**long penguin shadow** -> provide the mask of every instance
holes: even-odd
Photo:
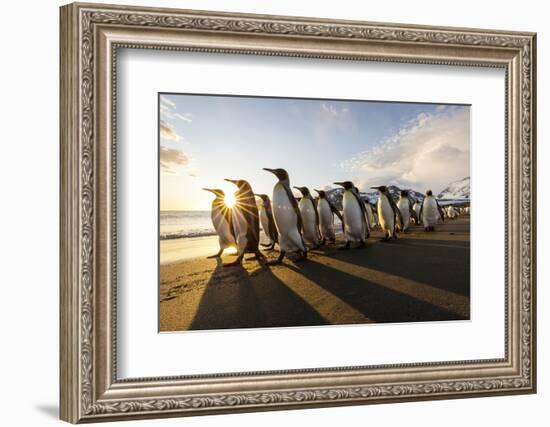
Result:
[[[470,242],[458,241],[432,240],[410,240],[405,238],[395,242],[381,243],[363,259],[348,261],[358,265],[423,283],[468,297],[470,296]]]
[[[464,320],[464,316],[427,302],[421,300],[347,273],[327,266],[314,260],[310,261],[299,266],[288,266],[293,270],[311,280],[359,311],[373,321],[382,323],[393,322],[459,320]]]
[[[224,268],[219,262],[206,287],[195,316],[190,326],[191,330],[229,329],[271,327],[324,325],[329,323],[305,301],[292,291],[267,268],[259,268],[249,271],[243,267]]]

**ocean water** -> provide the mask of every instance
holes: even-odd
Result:
[[[160,240],[165,240],[183,238],[193,238],[211,236],[216,234],[212,224],[210,211],[160,211]]]
[[[211,219],[211,215],[210,211],[160,211],[160,240],[165,240],[185,238],[196,238],[216,235]],[[338,218],[335,217],[335,231],[337,235],[341,233],[341,224]],[[263,238],[263,231],[261,235]]]

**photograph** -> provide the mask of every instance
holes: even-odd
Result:
[[[158,96],[159,250],[159,332],[182,331],[470,320],[470,105],[361,100],[293,98],[159,92]]]

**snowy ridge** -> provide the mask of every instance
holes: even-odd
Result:
[[[470,199],[470,177],[466,177],[462,179],[449,184],[443,191],[437,195],[438,199]]]
[[[464,178],[449,184],[442,192],[437,195],[437,198],[444,202],[443,204],[458,202],[464,203],[468,201],[470,197],[470,177]],[[342,199],[344,190],[341,188],[335,188],[326,190],[327,197],[338,209],[342,210]],[[378,191],[374,190],[369,192],[360,192],[360,195],[363,200],[367,200],[371,203],[375,203],[378,197]],[[421,201],[425,198],[423,193],[409,188],[409,196],[412,201]],[[394,200],[397,201],[399,197],[401,189],[393,185],[388,186],[388,190]]]

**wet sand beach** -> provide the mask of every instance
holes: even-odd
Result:
[[[411,226],[409,233],[399,234],[399,239],[380,243],[381,231],[373,231],[365,248],[345,250],[337,249],[343,243],[340,238],[336,246],[329,245],[310,251],[308,261],[294,263],[286,258],[283,265],[269,266],[257,261],[244,261],[242,267],[223,267],[222,263],[235,258],[225,253],[221,261],[204,257],[217,251],[217,237],[189,243],[182,249],[175,240],[161,244],[160,291],[160,332],[194,330],[369,323],[457,320],[470,319],[470,230],[468,217],[439,224],[435,232],[425,233],[421,227]],[[189,257],[194,254],[195,258],[172,262],[183,249]],[[276,251],[264,253],[270,259],[275,259],[278,255]]]

